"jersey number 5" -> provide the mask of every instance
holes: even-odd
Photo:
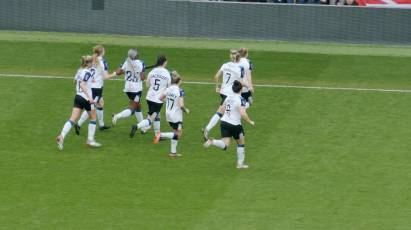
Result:
[[[230,115],[231,117],[231,105],[230,104],[226,104],[226,111],[229,117]]]
[[[161,80],[159,79],[155,79],[154,84],[153,90],[154,89],[156,91],[158,91],[160,86],[159,81]]]

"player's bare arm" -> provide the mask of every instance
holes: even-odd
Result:
[[[248,81],[248,86],[251,92],[254,92],[253,84],[252,79],[252,71],[248,70],[247,69],[248,75],[247,73]]]
[[[123,74],[124,74],[124,70],[122,68],[118,68],[115,72],[117,76],[119,76]]]
[[[219,83],[219,79],[222,75],[223,72],[220,70],[219,70],[214,77],[214,80],[216,84],[216,92],[218,93],[220,92]]]
[[[88,93],[88,89],[86,81],[81,81],[80,86],[80,87],[88,99],[88,101],[91,103],[89,104],[94,104],[94,100],[93,99]]]
[[[243,119],[250,124],[254,126],[255,125],[254,121],[251,120],[246,112],[246,109],[244,107],[240,107],[240,114]]]
[[[184,99],[185,98],[181,97],[179,99],[179,104],[182,111],[188,114],[190,113],[189,109],[185,107],[184,103]]]

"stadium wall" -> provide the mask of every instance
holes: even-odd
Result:
[[[235,39],[251,39],[301,41],[315,41],[360,43],[411,44],[411,10],[407,9],[374,8],[331,6],[235,3],[183,1],[144,0],[0,0],[0,30],[50,31],[75,32],[133,35],[197,37]]]

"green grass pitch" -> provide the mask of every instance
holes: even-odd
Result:
[[[79,138],[72,130],[65,142],[65,151],[58,151],[54,140],[70,114],[74,92],[73,81],[68,79],[49,79],[2,76],[0,80],[0,185],[0,229],[281,229],[409,229],[411,225],[411,93],[338,90],[318,90],[256,87],[255,103],[248,111],[257,126],[245,125],[246,139],[246,161],[250,166],[249,170],[239,171],[235,168],[235,144],[226,152],[216,149],[202,149],[200,131],[217,109],[219,98],[212,85],[183,84],[186,94],[186,104],[192,113],[185,116],[183,137],[177,149],[185,156],[175,160],[168,158],[169,142],[165,141],[156,146],[152,144],[152,133],[128,139],[128,133],[136,118],[121,120],[115,128],[102,132],[97,130],[96,137],[104,146],[100,149],[89,149],[84,146],[86,131],[84,127]],[[149,64],[153,63],[157,54],[166,53],[169,59],[169,68],[178,70],[186,81],[210,81],[216,71],[228,58],[228,47],[248,46],[255,66],[254,79],[257,84],[286,84],[316,86],[411,89],[411,48],[328,44],[301,44],[252,41],[219,41],[192,39],[142,38],[72,34],[0,32],[0,73],[63,76],[74,77],[81,54],[90,53],[92,45],[98,42],[105,44],[111,71],[118,67],[130,47],[137,46],[143,59]],[[105,81],[105,121],[110,124],[111,113],[120,111],[127,106],[127,98],[122,91],[123,81]],[[162,130],[169,130],[163,115]],[[218,137],[220,133],[216,127],[211,136]]]

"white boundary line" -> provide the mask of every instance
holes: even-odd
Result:
[[[313,86],[309,86],[289,85],[267,84],[253,84],[257,87],[278,88],[289,88],[302,89],[325,90],[331,90],[354,91],[363,91],[386,92],[410,93],[411,93],[411,90],[403,89],[392,89],[370,88],[362,88],[340,87],[335,87]],[[15,77],[32,78],[55,79],[74,79],[74,77],[55,76],[45,75],[36,75],[14,74],[6,74],[0,73],[0,77]],[[185,84],[189,84],[210,85],[214,85],[215,83],[206,82],[190,81],[184,81]],[[123,80],[121,79],[111,79],[114,80]]]

